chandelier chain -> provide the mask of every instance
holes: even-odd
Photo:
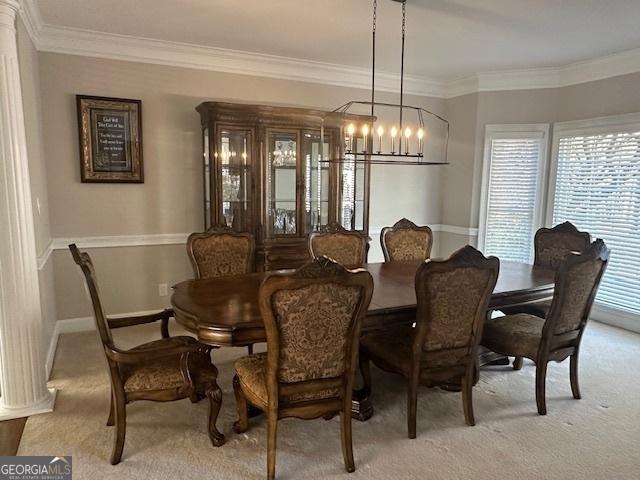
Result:
[[[402,36],[404,39],[406,28],[406,2],[403,2],[402,5]]]
[[[377,0],[373,0],[373,31],[374,35],[376,31],[377,15]]]

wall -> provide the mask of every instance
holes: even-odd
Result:
[[[45,143],[47,147],[47,180],[49,191],[52,237],[71,240],[83,237],[188,233],[202,228],[202,198],[200,125],[195,106],[206,100],[313,107],[331,109],[349,100],[367,98],[368,91],[307,83],[49,53],[40,53],[41,87]],[[82,94],[142,99],[145,180],[143,185],[80,184],[75,94]],[[158,246],[101,248],[92,250],[101,284],[110,286],[102,291],[107,313],[121,313],[158,308],[168,305],[168,297],[158,297],[158,283],[173,284],[191,275],[183,244]],[[372,170],[370,228],[374,237],[381,227],[392,224],[404,215],[419,223],[440,224],[440,189],[442,168],[374,166]],[[76,318],[90,315],[89,305],[85,299],[80,281],[68,252],[60,248],[53,253],[58,319]],[[406,102],[428,107],[441,115],[445,100],[415,97]],[[379,243],[376,237],[372,243],[371,259],[382,260]],[[388,95],[381,95],[381,100],[394,100]]]
[[[49,344],[48,340],[53,334],[56,318],[56,312],[54,288],[54,269],[51,260],[40,263],[48,257],[47,253],[51,239],[49,217],[48,190],[42,128],[42,117],[40,87],[40,72],[38,60],[38,54],[22,22],[18,19],[17,26],[17,41],[27,145],[27,150],[34,217],[34,228],[36,239],[36,254],[39,259],[39,281],[42,313],[44,321],[42,352],[46,355]]]
[[[449,166],[444,177],[441,219],[442,223],[474,228],[479,226],[480,195],[485,126],[489,124],[514,123],[550,123],[583,119],[640,111],[640,72],[607,79],[559,88],[487,92],[481,92],[447,100],[446,113],[452,125],[452,161],[457,164]],[[477,237],[458,234],[448,234],[441,238],[440,255],[446,255],[467,243],[477,244]]]

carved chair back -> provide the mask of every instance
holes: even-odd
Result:
[[[210,228],[205,232],[199,233],[192,233],[187,239],[187,250],[196,279],[217,277],[246,274],[254,270],[255,239],[250,233],[239,233],[224,225],[218,225]]]
[[[391,227],[386,227],[382,229],[380,239],[385,261],[423,261],[430,258],[433,240],[432,230],[427,226],[419,226],[404,217]]]
[[[601,279],[607,267],[610,251],[601,239],[597,239],[580,254],[570,254],[557,270],[555,282],[554,295],[549,313],[543,329],[541,346],[545,349],[549,348],[554,350],[560,348],[577,345],[587,322]]]
[[[574,252],[581,252],[587,248],[591,242],[591,238],[589,232],[580,232],[571,222],[565,222],[550,228],[542,228],[537,231],[534,238],[535,257],[534,264],[536,265],[550,267],[556,269],[560,266],[567,256]]]
[[[321,257],[312,260],[294,272],[287,274],[275,274],[267,277],[261,286],[259,296],[260,309],[265,326],[267,341],[267,363],[266,382],[269,404],[276,405],[279,397],[286,396],[290,400],[311,400],[315,398],[343,398],[351,393],[362,319],[368,308],[373,290],[373,280],[370,274],[363,270],[350,271],[329,258]]]
[[[417,322],[414,343],[414,366],[418,366],[420,361],[424,360],[431,366],[469,366],[470,362],[475,361],[477,348],[482,335],[482,329],[487,313],[488,304],[497,280],[500,264],[499,259],[495,257],[485,257],[476,249],[468,245],[451,255],[449,259],[442,261],[426,261],[417,270],[415,284],[417,299]]]
[[[348,268],[359,268],[363,266],[366,261],[366,257],[368,248],[368,238],[359,232],[347,230],[336,222],[332,222],[317,231],[309,234],[309,251],[312,258],[324,256],[328,257]]]
[[[80,251],[75,244],[70,244],[69,249],[75,262],[80,268],[83,274],[85,282],[85,288],[92,304],[95,319],[100,338],[104,347],[113,348],[114,346],[113,339],[109,325],[101,303],[95,270],[91,259],[88,253]]]

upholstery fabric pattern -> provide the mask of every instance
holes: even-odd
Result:
[[[121,365],[120,369],[124,380],[124,388],[126,392],[152,391],[156,390],[175,389],[185,387],[189,384],[188,379],[184,376],[180,367],[181,354],[161,358],[144,364]],[[189,355],[188,368],[191,376],[195,384],[203,384],[214,381],[218,375],[215,368],[210,362],[209,355],[193,353]],[[133,352],[159,348],[168,348],[187,344],[198,343],[192,337],[173,337],[146,343],[129,350]]]
[[[314,256],[318,257],[323,256],[327,256],[342,265],[350,268],[361,267],[364,256],[365,240],[354,235],[346,235],[338,233],[331,233],[317,236],[312,239],[312,249]]]
[[[248,238],[242,237],[237,237],[225,234],[216,234],[209,237],[194,240],[193,245],[193,253],[200,272],[201,278],[207,278],[236,275],[247,273],[247,265],[249,260],[250,250],[250,242]]]
[[[541,339],[545,320],[535,316],[524,313],[509,315],[485,322],[482,344],[494,351],[499,353],[518,356],[523,356],[535,360],[537,356],[538,349]]]
[[[429,236],[429,232],[409,229],[402,229],[400,230],[387,232],[384,238],[385,244],[391,261],[421,261],[426,260],[429,256],[430,252],[427,251]]]
[[[313,285],[298,289],[277,291],[273,296],[272,303],[280,337],[279,382],[296,382],[315,379],[336,377],[342,374],[345,368],[345,344],[348,330],[353,318],[361,293],[359,287],[347,287],[336,284],[328,283]]]
[[[588,242],[585,242],[584,238],[572,234],[552,232],[547,232],[536,237],[536,264],[557,269],[571,252],[581,252],[588,246]]]
[[[580,325],[585,310],[592,290],[594,287],[603,264],[599,259],[594,261],[579,263],[572,266],[567,273],[564,286],[566,292],[563,303],[556,308],[560,308],[559,316],[554,331],[558,334],[577,329]]]
[[[261,353],[243,357],[235,362],[235,369],[243,388],[249,391],[266,405],[268,402],[268,396],[266,386],[266,368],[267,358],[266,353]],[[292,402],[316,400],[340,396],[340,388],[317,391],[302,392],[286,396],[280,395],[280,400],[287,402]]]
[[[430,309],[428,324],[423,346],[424,350],[429,351],[444,349],[458,348],[471,345],[473,324],[479,304],[484,301],[483,294],[491,275],[490,271],[467,267],[447,272],[431,274],[426,286]]]

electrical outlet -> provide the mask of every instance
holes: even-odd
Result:
[[[168,288],[167,284],[163,283],[162,284],[158,284],[158,292],[160,297],[163,297],[168,295]]]

